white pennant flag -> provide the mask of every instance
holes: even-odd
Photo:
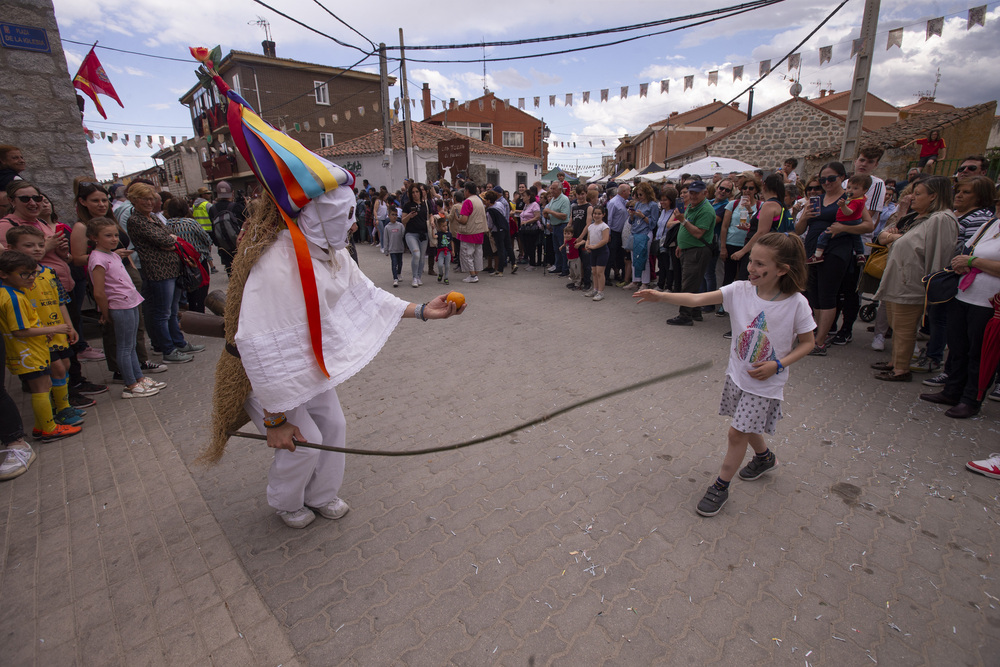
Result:
[[[628,86],[622,86],[621,89],[620,96],[622,100],[627,99],[628,93]]]
[[[588,104],[590,100],[590,91],[584,91],[582,94],[582,101],[584,104]]]
[[[570,93],[565,95],[565,106],[570,107],[568,106],[573,106],[573,95],[574,94]]]
[[[744,71],[744,65],[733,66],[733,81],[742,80]]]
[[[518,103],[517,108],[523,110],[525,107],[525,98],[518,98]]]
[[[769,73],[771,69],[770,65],[771,61],[768,59],[760,62],[759,76],[764,76]]]
[[[788,71],[791,71],[800,67],[801,59],[800,53],[794,53],[789,56],[788,63]]]
[[[718,81],[718,70],[708,72],[708,86],[716,85],[717,87]]]
[[[967,30],[972,28],[974,25],[985,26],[985,21],[987,6],[983,4],[982,6],[971,8],[969,11],[967,25]]]
[[[331,114],[331,119],[334,124],[336,124],[339,122],[339,118],[338,114],[334,113],[335,114]]]
[[[358,112],[361,117],[363,117],[365,114],[365,107],[363,106],[359,106],[358,108]]]
[[[648,90],[649,84],[647,83],[644,83],[640,84],[640,98],[644,98],[647,97]]]
[[[325,127],[326,121],[325,117],[321,117],[318,119],[318,123],[320,127]]]
[[[886,51],[890,49],[895,45],[901,49],[903,38],[904,28],[896,28],[888,32]]]
[[[925,41],[930,39],[931,36],[941,36],[944,20],[943,16],[938,18],[928,20],[926,28],[926,36]]]
[[[685,91],[689,89],[693,88],[694,75],[689,75],[684,77],[684,89]]]
[[[669,79],[664,79],[666,80],[661,80],[660,85],[660,90],[661,94],[669,93]]]

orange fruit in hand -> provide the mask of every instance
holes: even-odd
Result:
[[[453,291],[448,293],[446,297],[446,301],[450,302],[455,304],[457,310],[461,309],[465,304],[466,301],[464,296],[461,292]]]

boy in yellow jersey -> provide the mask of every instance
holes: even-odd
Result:
[[[8,250],[0,254],[0,333],[5,337],[6,363],[11,372],[26,380],[30,389],[32,406],[35,417],[34,438],[46,442],[76,434],[82,430],[80,426],[59,425],[54,422],[50,392],[52,385],[50,373],[49,338],[61,334],[69,336],[73,330],[71,325],[65,323],[43,326],[35,310],[25,293],[33,288],[38,273],[36,261],[24,253]]]
[[[43,326],[70,323],[69,314],[65,305],[69,301],[69,297],[52,268],[42,265],[41,261],[45,254],[45,238],[41,230],[25,225],[9,228],[6,237],[8,248],[26,254],[38,263],[38,274],[31,289],[25,292]],[[50,337],[48,344],[50,360],[49,370],[52,384],[52,398],[54,406],[54,419],[57,424],[76,426],[83,424],[83,411],[69,405],[67,379],[71,354],[70,345],[76,342],[78,336],[72,328],[69,335],[57,334]]]

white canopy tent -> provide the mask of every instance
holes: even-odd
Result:
[[[668,171],[644,176],[653,176],[662,174],[669,179],[676,179],[686,173],[702,176],[704,178],[710,177],[719,172],[726,174],[733,171],[741,172],[756,170],[755,166],[732,158],[716,157],[709,156]]]
[[[634,178],[639,174],[638,170],[634,169],[629,169],[629,170],[619,175],[614,179],[617,181],[626,181]]]

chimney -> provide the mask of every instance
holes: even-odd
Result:
[[[426,121],[431,115],[431,97],[429,84],[425,82],[422,88],[422,97],[423,119]]]
[[[454,109],[455,109],[457,105],[457,101],[454,97],[449,99],[448,108],[449,110]]]
[[[821,89],[820,92],[820,98],[824,98],[826,96],[827,92],[827,90],[825,89]]]
[[[263,55],[267,57],[276,58],[275,42],[268,40],[262,41]]]
[[[739,101],[735,101],[731,103],[732,108],[733,108],[738,110],[740,106],[740,102]]]
[[[678,115],[679,113],[678,111],[674,111],[670,113],[670,117],[673,117]]]

